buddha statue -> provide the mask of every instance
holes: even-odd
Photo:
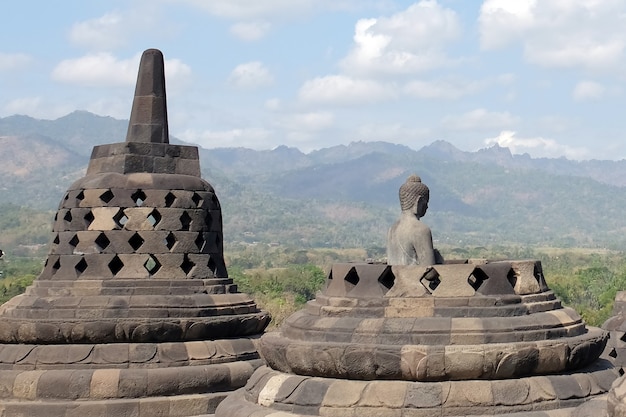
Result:
[[[399,189],[399,196],[402,213],[400,217],[389,230],[387,241],[387,261],[389,265],[430,265],[441,263],[440,256],[433,247],[431,230],[427,225],[420,221],[427,211],[429,198],[429,188],[421,182],[420,176],[411,175]]]

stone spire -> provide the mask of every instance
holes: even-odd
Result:
[[[129,124],[126,140],[128,142],[169,143],[164,66],[164,60],[161,51],[154,49],[148,49],[143,54],[141,58],[136,87]]]
[[[25,292],[0,306],[0,415],[59,416],[82,415],[117,416],[191,416],[211,414],[228,391],[241,387],[261,362],[253,341],[269,323],[269,316],[258,308],[249,296],[237,292],[237,286],[229,279],[223,256],[222,215],[219,201],[212,186],[201,178],[197,147],[168,144],[163,59],[160,51],[150,50],[143,54],[127,141],[94,147],[86,176],[73,183],[62,198],[53,224],[53,238],[43,271]]]

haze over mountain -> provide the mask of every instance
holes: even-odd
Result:
[[[474,152],[465,152],[444,141],[439,140],[419,150],[386,142],[359,142],[322,149],[307,154],[284,145],[265,152],[242,148],[199,149],[203,176],[214,185],[223,206],[225,240],[229,243],[240,241],[278,242],[286,244],[308,246],[383,246],[387,229],[399,213],[397,191],[408,175],[416,172],[431,189],[430,209],[423,221],[431,226],[435,240],[456,245],[519,244],[539,244],[623,248],[626,243],[626,216],[622,215],[626,202],[626,161],[573,161],[565,159],[532,158],[528,155],[514,155],[506,148],[495,146]],[[0,117],[0,211],[7,203],[44,210],[55,210],[69,184],[83,175],[93,145],[124,141],[128,122],[85,112],[75,112],[56,120],[38,120],[23,116]]]

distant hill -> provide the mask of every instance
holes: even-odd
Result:
[[[437,141],[419,150],[384,142],[355,142],[323,149],[306,154],[295,148],[281,146],[272,150],[258,151],[242,148],[200,149],[203,176],[215,187],[222,204],[226,242],[259,241],[305,246],[384,246],[386,231],[398,214],[397,190],[409,174],[417,173],[431,189],[430,209],[423,221],[431,226],[435,240],[455,245],[518,244],[625,248],[626,244],[626,217],[622,214],[626,203],[626,161],[572,161],[565,159],[532,158],[528,155],[512,155],[509,149],[495,146],[474,152],[465,152],[444,141]],[[75,112],[56,120],[38,120],[23,116],[0,117],[0,221],[3,206],[10,203],[40,210],[54,210],[68,185],[83,174],[93,145],[125,140],[127,122],[84,112]]]

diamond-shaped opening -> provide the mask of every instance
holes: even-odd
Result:
[[[468,283],[475,289],[473,290],[478,290],[479,288],[486,279],[489,279],[489,277],[482,269],[478,268],[476,268],[473,272],[468,278]]]
[[[120,208],[113,218],[113,219],[117,224],[118,226],[123,228],[126,223],[128,222],[128,218],[125,214],[122,208],[121,210]]]
[[[92,212],[90,211],[86,213],[84,217],[85,222],[85,226],[88,228],[91,224],[95,218]]]
[[[76,247],[78,245],[79,241],[79,239],[77,235],[75,235],[70,239],[69,243],[71,246]]]
[[[143,204],[146,199],[146,194],[140,189],[139,189],[131,195],[132,200],[135,202],[136,206],[142,206]]]
[[[198,233],[198,235],[196,239],[195,238],[195,243],[199,251],[202,252],[203,249],[206,243],[205,239],[204,238],[203,233]]]
[[[186,273],[184,274],[189,274],[195,265],[195,263],[190,260],[187,255],[188,254],[185,254],[184,259],[181,265],[180,264],[181,269]]]
[[[80,273],[83,273],[87,268],[87,263],[84,258],[80,258],[82,259],[75,265],[75,269]]]
[[[54,239],[53,242],[55,244],[59,244],[60,242],[59,234],[56,234]]]
[[[384,271],[381,275],[378,280],[382,286],[388,290],[392,288],[394,284],[395,280],[395,276],[392,272],[390,267],[384,270]]]
[[[144,264],[144,268],[151,274],[155,274],[160,269],[161,265],[156,257],[150,255]]]
[[[114,197],[114,195],[110,189],[101,194],[99,198],[105,203],[109,203]]]
[[[64,220],[68,222],[71,222],[72,220],[72,216],[70,210],[69,210],[65,213],[64,218]]]
[[[626,333],[623,333],[620,337],[620,341],[625,342],[626,342]]]
[[[109,247],[110,241],[104,233],[100,233],[96,239],[95,238],[95,242],[101,250],[107,249],[108,245]]]
[[[173,248],[177,241],[176,238],[172,232],[170,232],[165,239],[165,243],[167,248],[170,250]]]
[[[130,245],[135,251],[141,247],[145,241],[144,240],[138,233],[135,233],[128,241]]]
[[[173,193],[169,192],[168,193],[165,197],[165,206],[167,207],[171,207],[175,201],[176,200],[176,196]]]
[[[210,270],[215,274],[216,272],[217,267],[214,261],[211,256],[208,261],[207,265]]]
[[[202,197],[198,194],[194,192],[193,197],[192,195],[192,200],[196,206],[196,207],[200,207],[201,206],[203,201]]]
[[[60,264],[60,260],[58,258],[53,265],[52,268],[52,274],[54,274],[59,270],[61,266]]]
[[[69,193],[66,193],[64,196],[64,201],[67,201],[69,198]]]
[[[515,288],[518,278],[518,277],[512,267],[508,272],[507,275],[507,279],[513,288]]]
[[[54,216],[54,217],[53,221],[56,222],[58,218],[58,212],[56,212]]]
[[[609,354],[610,357],[615,358],[617,357],[617,353],[615,348],[612,348]]]
[[[351,268],[349,272],[346,275],[344,279],[345,283],[345,289],[347,293],[351,290],[358,284],[359,280],[360,280],[355,268]]]
[[[189,231],[192,220],[190,216],[187,212],[183,212],[183,213],[180,217],[181,226],[181,230],[185,231]]]
[[[434,268],[430,268],[423,277],[420,281],[424,286],[432,292],[442,283],[437,272]]]
[[[121,260],[118,256],[116,256],[109,262],[108,267],[114,276],[115,275],[121,271],[124,266],[123,262]]]
[[[623,376],[625,372],[623,368],[621,366],[618,371],[619,375],[622,376]]]
[[[157,225],[160,221],[162,217],[161,216],[159,212],[155,209],[148,215],[147,219],[148,221],[153,227]]]
[[[76,195],[76,200],[79,202],[83,200],[85,198],[84,193],[82,190]]]

